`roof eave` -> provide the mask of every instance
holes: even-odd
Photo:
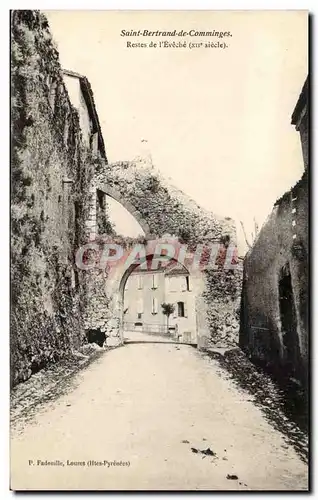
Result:
[[[105,146],[97,112],[95,105],[91,88],[90,84],[88,80],[85,76],[73,71],[67,70],[63,70],[63,74],[71,77],[75,77],[79,79],[84,98],[90,115],[93,123],[94,130],[98,133],[99,141],[99,148],[107,164],[107,159]]]
[[[292,125],[296,125],[297,126],[300,117],[302,113],[308,102],[308,76],[307,76],[301,92],[292,115],[291,122]]]

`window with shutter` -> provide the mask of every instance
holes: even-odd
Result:
[[[191,291],[190,280],[190,276],[186,276],[186,287],[187,291]]]
[[[187,303],[185,301],[184,304],[184,317],[188,317]]]
[[[175,308],[174,306],[173,318],[177,318],[177,304],[174,304]]]
[[[142,289],[143,287],[143,277],[140,275],[138,275],[138,289]]]
[[[178,317],[185,317],[185,311],[184,302],[179,302],[178,301],[177,306]]]
[[[158,276],[157,274],[153,274],[152,277],[152,287],[153,289],[157,289],[158,287]]]
[[[158,312],[158,301],[156,297],[155,296],[152,300],[152,314],[157,314]]]

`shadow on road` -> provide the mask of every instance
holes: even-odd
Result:
[[[302,391],[297,390],[295,387],[279,385],[273,376],[251,362],[239,348],[228,351],[223,355],[210,351],[206,351],[207,355],[219,362],[220,366],[226,370],[230,379],[231,379],[241,388],[249,393],[253,398],[254,404],[260,408],[267,419],[274,428],[280,431],[284,435],[287,442],[293,446],[295,450],[304,462],[308,463],[308,407],[307,402]]]

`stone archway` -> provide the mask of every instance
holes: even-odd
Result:
[[[218,218],[202,209],[188,197],[174,188],[163,183],[152,169],[139,170],[133,161],[126,164],[110,165],[95,173],[91,193],[90,214],[88,222],[89,242],[99,241],[96,223],[97,191],[100,191],[122,205],[135,219],[146,236],[141,240],[149,245],[155,238],[163,239],[168,235],[179,243],[192,249],[197,248],[200,254],[200,246],[207,244],[220,244],[226,235],[231,246],[235,245],[236,236],[235,225],[230,218]],[[223,268],[215,272],[196,272],[192,280],[196,285],[196,294],[195,307],[197,342],[198,347],[206,347],[215,341],[220,342],[229,337],[232,343],[232,332],[236,327],[235,314],[241,270],[232,278]],[[101,278],[96,271],[91,280],[93,290],[92,297],[88,301],[85,328],[99,328],[106,333],[109,345],[120,345],[123,341],[123,298],[122,294],[125,281],[132,272],[121,263],[117,263],[115,272],[107,273]],[[107,230],[98,232],[101,238],[108,235]],[[131,242],[133,238],[127,238],[126,243]]]
[[[141,227],[145,234],[145,238],[149,238],[151,234],[150,228],[147,222],[140,212],[136,208],[131,202],[123,197],[120,192],[115,189],[114,187],[107,184],[100,183],[96,183],[91,190],[91,201],[89,222],[92,232],[96,233],[96,195],[97,191],[100,191],[106,195],[107,195],[119,203],[134,217]]]
[[[107,296],[112,297],[110,306],[113,316],[113,323],[117,326],[108,332],[107,344],[111,346],[119,345],[124,343],[124,295],[126,282],[133,271],[139,266],[139,262],[131,264],[127,266],[126,262],[122,261],[112,269],[107,278],[105,285],[105,289]],[[205,313],[205,304],[203,296],[206,286],[205,278],[202,272],[193,272],[187,267],[183,265],[189,274],[191,281],[191,287],[194,309],[193,341],[190,342],[201,347],[204,338],[208,337],[208,328]],[[146,260],[149,261],[154,258],[153,246],[149,245],[146,250]],[[170,259],[177,262],[177,259]]]

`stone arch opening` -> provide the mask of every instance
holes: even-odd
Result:
[[[138,223],[142,229],[146,238],[149,238],[151,234],[150,228],[147,222],[137,209],[133,205],[130,201],[124,198],[121,193],[112,186],[107,185],[103,184],[97,184],[95,189],[103,193],[117,202],[128,211],[131,215]]]
[[[105,270],[101,279],[99,269],[89,282],[93,290],[92,295],[93,299],[89,303],[87,318],[87,328],[99,328],[106,333],[106,346],[116,346],[124,343],[124,317],[125,303],[124,298],[125,286],[130,275],[141,263],[139,259],[141,254],[146,262],[153,259],[157,252],[157,245],[167,244],[168,237],[163,237],[157,240],[149,240],[141,242],[131,242],[128,246],[124,246],[124,252],[120,258],[116,258],[113,262],[103,263]],[[216,280],[224,278],[223,273],[221,277],[218,272],[211,282],[211,275],[193,265],[190,258],[191,264],[185,266],[187,270],[182,290],[177,290],[172,286],[168,291],[174,294],[173,298],[165,298],[164,301],[175,304],[173,323],[186,322],[183,318],[189,318],[192,311],[192,324],[185,329],[180,328],[180,342],[195,345],[199,348],[206,348],[211,342],[211,334],[222,334],[225,330],[224,323],[219,320],[218,310],[220,302],[218,293],[215,299],[207,300],[211,295],[211,287]],[[167,255],[167,259],[178,262],[178,253],[172,256],[167,253],[160,253],[160,256]],[[226,303],[230,314],[232,314],[232,303],[226,296]],[[191,296],[191,302],[187,303],[183,298]],[[161,300],[158,299],[157,308],[161,307]],[[183,306],[178,306],[178,302],[184,302]],[[162,248],[163,252],[167,252],[167,248]],[[179,243],[172,238],[171,242]],[[214,324],[210,325],[213,318]],[[185,326],[180,323],[180,327]]]
[[[121,237],[126,238],[137,239],[145,237],[145,233],[139,222],[137,221],[136,217],[129,212],[122,204],[113,198],[105,194],[106,198],[106,208],[107,218],[110,222],[111,227],[114,229],[115,233]]]
[[[191,271],[175,259],[171,259],[161,268],[153,270],[151,264],[154,257],[154,253],[148,253],[146,257],[146,266],[135,263],[123,271],[119,279],[118,294],[119,333],[121,342],[125,341],[125,333],[131,329],[145,333],[171,337],[185,343],[197,345],[197,308],[196,299],[202,284],[200,278],[191,276]],[[163,312],[162,303],[172,304],[174,308],[167,321],[167,317]],[[182,310],[178,305],[181,301],[184,305]],[[134,297],[131,304],[128,297]],[[173,288],[169,283],[174,280]],[[140,287],[140,277],[143,281]],[[139,310],[141,300],[141,310]],[[127,313],[127,305],[129,310]]]

